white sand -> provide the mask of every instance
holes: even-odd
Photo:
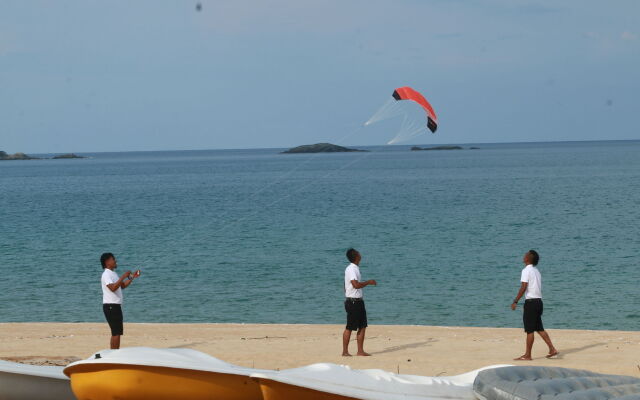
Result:
[[[538,336],[534,348],[534,360],[530,362],[516,362],[511,360],[524,352],[524,334],[521,329],[413,326],[369,326],[364,349],[372,353],[372,357],[341,357],[342,325],[271,325],[249,324],[147,324],[125,323],[125,334],[122,338],[122,346],[183,347],[199,350],[231,363],[248,367],[275,369],[292,368],[319,362],[347,364],[355,368],[378,368],[394,372],[431,376],[456,374],[493,364],[507,364],[557,366],[586,369],[598,372],[640,376],[640,332],[557,330],[548,331],[561,355],[556,359],[546,359],[547,347]],[[0,323],[0,358],[37,364],[55,364],[62,365],[79,358],[85,358],[98,351],[108,347],[110,333],[106,323]],[[350,349],[355,354],[356,344],[353,340]]]

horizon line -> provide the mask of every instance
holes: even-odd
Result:
[[[577,140],[525,141],[501,142],[476,142],[454,143],[394,144],[377,144],[370,145],[361,144],[345,145],[342,147],[383,147],[424,146],[461,145],[493,145],[516,144],[532,144],[555,143],[578,143],[611,142],[629,142],[640,141],[640,138],[636,139],[599,139]],[[287,146],[283,147],[258,147],[236,148],[196,148],[174,149],[136,150],[121,150],[99,151],[76,151],[54,152],[33,152],[17,151],[20,153],[35,155],[81,154],[127,153],[155,152],[206,151],[231,151],[254,150],[278,150],[292,148]],[[317,142],[292,146],[294,147],[322,143],[332,143],[330,142]],[[15,154],[8,151],[7,154]]]

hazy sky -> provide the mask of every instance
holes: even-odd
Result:
[[[201,0],[202,11],[196,11],[197,1],[179,0],[40,0],[1,0],[0,5],[0,151],[49,152],[284,147],[339,139],[367,120],[390,96],[395,87],[409,85],[425,93],[439,114],[439,133],[418,138],[411,143],[462,143],[610,139],[640,139],[638,113],[640,86],[640,1],[395,0]],[[361,130],[347,139],[346,144],[384,144],[392,136],[393,124]]]

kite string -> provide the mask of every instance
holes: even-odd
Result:
[[[291,197],[296,194],[313,185],[316,185],[318,180],[323,180],[327,178],[333,174],[341,171],[353,165],[362,160],[374,152],[366,152],[361,156],[353,160],[339,168],[335,170],[331,171],[317,179],[315,179],[311,182],[298,188],[298,189],[278,198],[272,202],[264,206],[264,209],[271,207],[280,202]],[[236,224],[254,216],[258,214],[263,211],[262,209],[246,215],[233,221],[233,224]],[[228,223],[221,227],[217,230],[212,233],[216,234],[223,230],[227,228],[232,223]]]
[[[240,204],[245,204],[255,199],[259,194],[272,187],[278,184],[298,170],[303,166],[307,164],[322,154],[323,153],[315,153],[306,158],[305,160],[297,164],[292,168],[278,177],[273,181],[263,186],[241,201]],[[338,144],[343,142],[363,128],[365,125],[361,125],[346,134],[341,138],[334,142]],[[228,211],[219,217],[220,220],[226,219],[232,212]],[[235,221],[231,221],[222,227],[224,228]],[[240,220],[235,220],[236,222]]]
[[[414,127],[414,129],[400,132],[397,136],[387,143],[389,145],[394,144],[408,140],[428,130],[424,127]]]
[[[321,177],[320,176],[320,181],[327,178],[336,172],[341,171],[351,166],[360,161],[372,153],[373,152],[366,152],[361,156],[353,160],[341,167],[335,170],[329,172]],[[274,205],[283,200],[317,183],[314,179],[314,182],[309,183],[299,188],[293,192],[282,197],[268,204],[267,207]]]
[[[399,105],[397,100],[392,97],[387,100],[364,124],[359,126],[335,142],[337,144],[341,143],[363,128],[370,124],[391,118],[400,116],[404,117],[399,131],[387,144],[388,145],[407,140],[424,131],[425,127],[415,120],[410,118],[406,111]],[[273,181],[263,186],[242,201],[244,203],[251,201],[256,198],[259,194],[281,182],[317,157],[322,153],[316,153],[296,165],[291,169],[281,175]],[[283,196],[266,205],[265,207],[270,207],[288,198],[314,184],[316,182],[312,182],[299,188],[298,189]],[[365,158],[369,153],[365,153],[364,156],[355,159],[345,165],[337,170],[331,171],[320,179],[324,179],[334,173],[343,170]],[[255,212],[229,222],[214,232],[215,233],[227,228],[231,223],[236,223],[244,220],[256,214]],[[228,211],[218,219],[222,220],[226,218],[231,212]]]
[[[407,139],[411,137],[416,133],[421,131],[422,129],[418,129],[419,123],[414,119],[409,117],[408,113],[402,108],[394,98],[389,98],[365,124],[365,126],[388,119],[401,116],[402,120],[399,129],[393,138],[387,142],[388,145],[396,143]]]
[[[386,143],[389,145],[408,140],[427,130],[424,124],[420,120],[410,117],[408,110],[400,105],[401,102],[392,97],[387,100],[364,125],[366,126],[385,120],[401,116],[402,120],[399,129],[393,138]]]
[[[396,100],[390,97],[372,116],[365,122],[365,126],[387,119],[403,114],[401,108]]]
[[[258,194],[262,192],[268,188],[273,186],[281,182],[285,178],[289,176],[314,159],[321,155],[321,153],[315,153],[310,156],[302,162],[297,164],[290,170],[279,177],[273,182],[264,186],[252,195],[250,199],[253,199]],[[351,131],[341,138],[336,141],[335,144],[339,144],[343,142],[348,138],[364,127],[361,125]]]
[[[427,130],[424,125],[418,121],[412,118],[410,118],[408,114],[404,114],[400,129],[398,132],[387,144],[393,144],[411,139],[412,138]]]

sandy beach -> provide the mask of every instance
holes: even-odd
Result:
[[[192,348],[241,366],[272,369],[292,368],[320,362],[346,364],[354,368],[378,368],[394,372],[431,376],[457,374],[492,364],[521,364],[580,368],[605,373],[640,376],[640,332],[565,330],[548,330],[561,355],[555,359],[545,359],[546,347],[540,338],[536,338],[532,362],[513,362],[513,358],[522,354],[524,349],[524,335],[522,329],[412,326],[370,326],[367,332],[366,349],[373,357],[344,357],[340,356],[342,325],[274,325],[252,324],[156,324],[126,323],[122,346],[179,347]],[[1,323],[0,328],[0,359],[36,364],[61,365],[83,358],[108,347],[109,332],[105,323]],[[350,348],[355,353],[355,341]]]

